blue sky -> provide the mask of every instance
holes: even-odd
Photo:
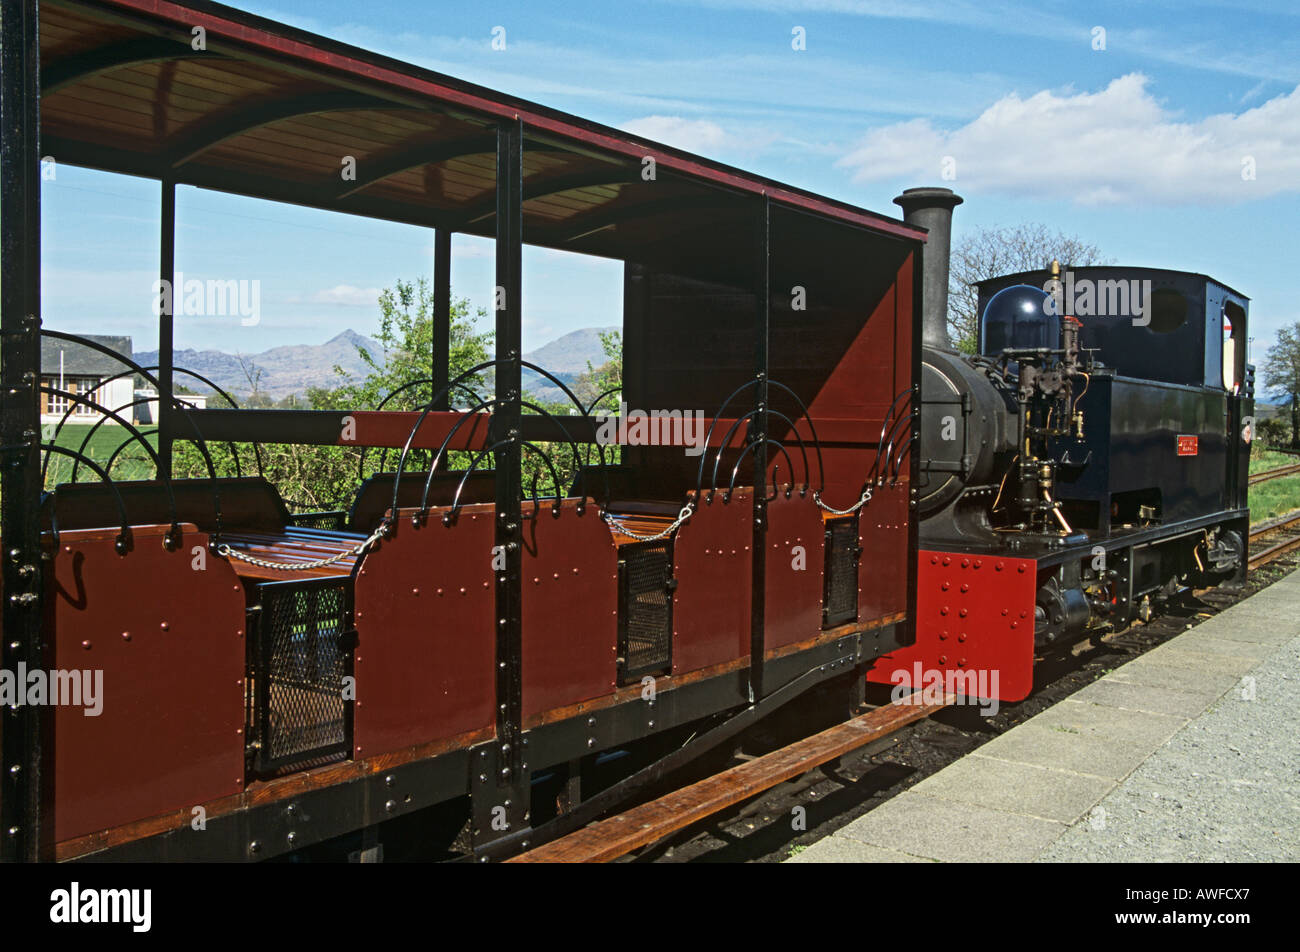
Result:
[[[1157,0],[1093,3],[954,0],[648,0],[630,5],[602,2],[422,3],[409,0],[240,2],[241,8],[707,155],[783,181],[894,216],[893,196],[910,185],[949,185],[967,198],[954,218],[955,237],[974,227],[1039,221],[1094,243],[1120,263],[1203,271],[1249,295],[1256,363],[1279,326],[1300,320],[1294,288],[1300,199],[1300,4],[1259,0]],[[367,333],[375,327],[377,289],[430,272],[432,234],[418,229],[183,188],[178,195],[178,267],[187,277],[260,279],[262,321],[246,328],[235,318],[177,318],[177,346],[254,353],[283,343],[318,343],[349,327]],[[139,350],[153,348],[157,333],[145,289],[157,270],[158,185],[151,182],[61,167],[44,187],[45,325],[68,330],[131,333]],[[533,249],[525,259],[525,349],[531,349],[576,328],[620,323],[620,265]],[[454,245],[453,292],[486,306],[493,281],[490,243],[459,237]],[[492,50],[492,30],[505,27],[506,49]],[[805,30],[806,50],[791,49],[795,27]],[[944,158],[953,160],[954,180],[940,178]]]

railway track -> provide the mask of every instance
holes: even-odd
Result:
[[[1254,570],[1288,554],[1300,548],[1300,512],[1294,512],[1257,525],[1251,530],[1250,539],[1252,552],[1248,561],[1249,569]],[[1257,544],[1263,543],[1267,538],[1269,543],[1263,548],[1253,552]],[[1273,539],[1275,535],[1283,538]]]
[[[1264,546],[1249,558],[1249,580],[1240,592],[1209,590],[1154,620],[1095,640],[1076,650],[1071,657],[1045,663],[1043,683],[1027,701],[1005,705],[993,717],[983,717],[972,707],[957,707],[903,727],[859,751],[835,759],[809,758],[806,770],[791,769],[784,752],[797,750],[804,732],[787,725],[768,734],[761,725],[742,737],[736,759],[741,765],[775,757],[786,760],[785,781],[774,785],[759,784],[747,797],[733,792],[721,810],[701,811],[702,802],[718,796],[708,776],[691,777],[675,792],[606,822],[606,832],[592,831],[574,845],[594,858],[606,841],[628,835],[624,829],[635,819],[635,842],[604,857],[643,862],[779,862],[798,849],[822,837],[967,754],[984,743],[1065,698],[1117,666],[1145,652],[1246,597],[1291,569],[1288,565],[1264,568],[1300,550],[1300,514],[1299,510],[1255,526],[1250,533],[1251,547]],[[791,827],[795,811],[806,817],[806,827]],[[715,775],[719,778],[742,769],[734,766]]]
[[[1248,485],[1253,486],[1263,482],[1278,478],[1296,474],[1300,474],[1300,463],[1296,463],[1257,473],[1250,476],[1248,480]]]

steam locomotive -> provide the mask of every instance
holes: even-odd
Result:
[[[900,667],[956,673],[959,678],[994,670],[993,691],[1000,700],[1022,700],[1033,688],[1034,660],[1077,643],[1084,635],[1147,620],[1161,605],[1191,589],[1244,578],[1249,521],[1247,494],[1255,369],[1245,361],[1248,297],[1202,274],[1150,268],[1060,266],[997,277],[978,283],[978,354],[959,354],[947,334],[948,249],[952,209],[963,200],[946,189],[910,189],[897,199],[908,220],[930,229],[925,270],[918,482],[913,491],[920,520],[915,643],[882,660],[868,676],[885,684]]]

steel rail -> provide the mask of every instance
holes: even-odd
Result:
[[[510,862],[607,862],[648,845],[771,788],[891,734],[956,702],[955,695],[947,695],[939,703],[905,700],[885,705],[764,755],[735,766],[506,860]]]
[[[1248,568],[1252,570],[1267,564],[1300,548],[1300,534],[1296,537],[1278,542],[1251,555],[1248,560]],[[1250,539],[1252,543],[1272,533],[1286,530],[1300,531],[1300,512],[1295,512],[1258,525],[1251,530]]]
[[[1253,486],[1266,481],[1291,475],[1300,474],[1300,463],[1297,463],[1261,472],[1251,475],[1248,479],[1248,485]]]

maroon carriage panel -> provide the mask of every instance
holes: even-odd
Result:
[[[810,492],[802,499],[796,491],[788,500],[782,492],[769,503],[764,599],[765,649],[770,650],[815,637],[821,628],[825,557],[824,522]]]
[[[102,672],[101,713],[88,717],[84,706],[53,707],[53,789],[55,841],[62,841],[239,793],[244,781],[245,611],[243,587],[229,564],[207,552],[208,536],[185,523],[178,546],[172,552],[162,546],[166,525],[132,528],[132,549],[120,556],[114,549],[117,530],[89,529],[62,532],[48,569],[47,630],[52,631],[50,667],[65,672]]]
[[[492,505],[477,505],[463,508],[453,525],[443,526],[441,508],[431,508],[427,521],[417,528],[412,525],[411,510],[403,510],[394,521],[394,533],[366,555],[355,582],[355,620],[358,636],[355,654],[356,700],[354,712],[354,755],[371,757],[489,727],[493,724],[495,642],[492,549],[495,542]]]
[[[680,674],[748,656],[750,632],[752,579],[752,491],[737,491],[728,502],[722,502],[722,493],[717,494],[712,505],[701,503],[693,516],[678,530],[674,544],[674,574],[678,584],[673,597],[673,674]]]
[[[901,480],[896,486],[876,486],[870,502],[859,512],[859,534],[862,553],[859,565],[859,619],[869,621],[907,610],[907,582],[911,559],[908,554],[909,534],[909,482]]]
[[[618,557],[614,542],[595,505],[589,503],[581,516],[576,512],[577,500],[565,500],[557,519],[550,505],[543,504],[523,528],[522,649],[524,717],[610,693],[616,688],[617,665]]]

